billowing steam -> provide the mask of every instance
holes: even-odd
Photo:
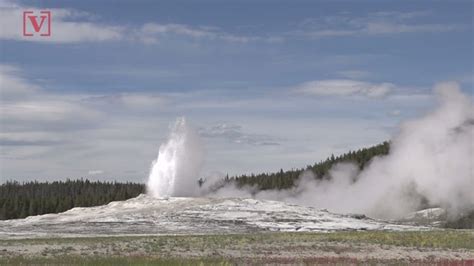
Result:
[[[347,163],[342,163],[335,166],[329,172],[330,178],[326,178],[322,181],[315,179],[311,172],[306,172],[301,175],[296,186],[290,190],[256,191],[254,187],[238,188],[231,183],[207,195],[219,197],[250,197],[277,200],[328,209],[337,212],[365,213],[374,217],[389,218],[400,217],[425,205],[442,207],[455,214],[474,209],[474,174],[473,170],[474,130],[474,109],[471,98],[463,94],[456,83],[444,83],[436,86],[434,91],[439,101],[439,107],[423,117],[402,124],[398,133],[391,141],[391,150],[387,156],[374,158],[370,164],[360,173],[357,166]],[[148,186],[154,196],[193,196],[199,193],[195,180],[201,161],[193,141],[198,140],[187,133],[185,122],[181,119],[177,123],[169,141],[161,147],[158,159],[153,167]]]
[[[147,186],[148,193],[156,197],[185,196],[196,196],[199,192],[199,188],[197,180],[203,161],[203,148],[196,132],[187,124],[186,120],[183,116],[182,118],[178,118],[172,129],[168,141],[160,146],[158,157],[152,164]]]
[[[334,166],[330,171],[330,178],[323,181],[315,180],[312,173],[306,172],[300,178],[297,186],[290,190],[256,192],[249,188],[243,190],[228,186],[216,192],[216,196],[247,196],[251,194],[256,198],[280,200],[299,204],[325,208],[338,212],[354,212],[368,214],[375,217],[396,218],[418,209],[424,204],[431,206],[441,206],[455,215],[465,211],[474,209],[474,174],[473,170],[474,122],[474,110],[471,99],[462,94],[456,83],[443,83],[434,88],[439,101],[439,107],[431,113],[421,118],[403,123],[397,136],[392,139],[390,155],[375,158],[361,173],[355,165],[344,163]]]

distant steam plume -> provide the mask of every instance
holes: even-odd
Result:
[[[472,99],[463,94],[456,83],[444,83],[436,86],[434,90],[440,107],[423,117],[401,124],[399,132],[392,140],[390,153],[386,156],[374,158],[361,173],[356,166],[348,163],[342,163],[334,166],[329,173],[331,178],[320,181],[315,179],[312,173],[306,172],[301,176],[296,187],[289,190],[256,192],[253,188],[238,189],[231,185],[216,191],[214,196],[252,196],[258,198],[279,200],[322,208],[327,208],[332,211],[364,213],[375,217],[388,218],[397,218],[420,208],[423,200],[434,206],[441,206],[454,215],[474,209],[474,174],[473,170],[474,130],[474,110]]]

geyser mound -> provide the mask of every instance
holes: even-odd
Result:
[[[128,200],[112,202],[106,205],[93,207],[78,207],[59,214],[48,214],[13,220],[0,221],[0,239],[18,238],[53,237],[79,237],[150,235],[168,235],[173,234],[189,235],[204,234],[255,233],[273,231],[290,231],[325,232],[355,230],[422,230],[427,228],[401,225],[362,217],[354,217],[350,215],[340,215],[313,208],[287,204],[282,202],[232,198],[226,199],[222,198],[172,197],[166,199],[145,195],[141,195]]]
[[[159,149],[158,157],[152,164],[147,185],[147,190],[149,194],[155,197],[186,196],[197,196],[199,188],[197,184],[197,176],[200,172],[203,160],[203,147],[198,135],[188,124],[185,118],[182,117],[177,119],[171,131],[168,141],[161,145]]]

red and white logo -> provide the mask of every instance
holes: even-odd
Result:
[[[32,11],[23,11],[23,36],[33,36],[37,35],[42,36],[51,36],[51,11],[40,11],[39,14]]]

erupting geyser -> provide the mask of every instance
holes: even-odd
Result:
[[[373,158],[361,171],[358,166],[347,162],[336,164],[329,171],[327,178],[316,178],[312,172],[304,172],[292,188],[285,190],[265,190],[259,191],[257,187],[237,187],[235,182],[222,183],[214,189],[208,190],[214,184],[209,178],[201,191],[197,183],[203,156],[200,142],[198,136],[186,123],[185,118],[179,118],[174,126],[169,140],[160,147],[158,158],[153,164],[148,183],[148,190],[151,195],[157,197],[182,196],[195,196],[202,194],[212,197],[242,197],[283,201],[300,205],[305,205],[328,209],[333,212],[348,213],[362,213],[379,218],[398,219],[426,207],[440,207],[448,211],[449,215],[454,217],[474,211],[474,195],[473,191],[474,177],[473,168],[474,108],[471,97],[464,94],[457,83],[448,82],[436,85],[434,91],[439,103],[436,109],[421,117],[412,119],[401,124],[399,132],[392,137],[389,155]],[[216,183],[220,178],[214,178]]]
[[[187,123],[185,117],[177,118],[170,135],[168,141],[160,146],[158,157],[152,164],[151,170],[147,184],[147,189],[149,194],[155,197],[186,196],[197,196],[199,188],[197,184],[198,177],[203,159],[203,150],[201,142],[197,134]]]

